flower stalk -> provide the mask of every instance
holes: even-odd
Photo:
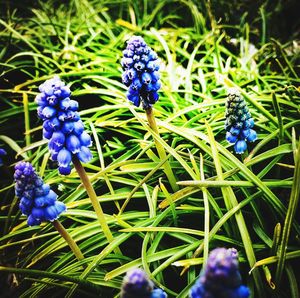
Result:
[[[179,186],[176,183],[176,179],[169,162],[168,159],[163,165],[165,173],[171,186],[173,191],[175,192],[179,190]],[[152,107],[149,107],[145,109],[145,110],[149,126],[158,136],[160,136],[154,115]],[[161,160],[165,160],[167,157],[164,147],[155,139],[154,139],[158,154]]]
[[[80,249],[74,240],[64,227],[60,222],[59,220],[54,220],[52,223],[55,228],[64,239],[67,243],[78,260],[79,261],[83,260],[84,259],[84,255],[82,253]]]
[[[102,228],[103,232],[109,243],[110,243],[114,240],[113,236],[105,219],[104,213],[102,209],[101,205],[97,198],[97,196],[93,187],[88,177],[86,172],[79,159],[75,156],[73,156],[72,161],[75,168],[82,182],[82,183],[85,188],[90,199],[96,214],[99,222]],[[118,249],[115,249],[115,253],[121,254],[120,248],[116,248]]]

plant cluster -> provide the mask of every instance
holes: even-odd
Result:
[[[266,34],[267,4],[260,7],[261,37],[245,20],[238,26],[215,21],[212,3],[201,4],[188,1],[120,1],[87,1],[71,0],[70,5],[48,0],[41,6],[26,10],[26,18],[17,10],[13,13],[7,3],[7,15],[0,19],[0,40],[5,48],[1,51],[0,138],[0,219],[3,223],[0,229],[0,270],[6,279],[0,285],[6,291],[21,297],[48,295],[55,297],[120,297],[124,298],[207,297],[242,298],[251,297],[297,297],[299,291],[297,269],[300,253],[298,238],[300,225],[296,222],[300,189],[299,108],[300,101],[298,68],[299,54],[292,39],[284,45]]]

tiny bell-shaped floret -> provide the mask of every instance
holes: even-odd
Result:
[[[247,149],[247,145],[245,141],[246,140],[239,139],[241,140],[238,140],[235,142],[234,149],[237,154],[242,154]]]
[[[204,298],[208,297],[213,298],[217,298],[221,297],[226,298],[247,298],[251,295],[249,289],[241,284],[242,282],[238,266],[238,254],[235,248],[228,249],[224,248],[215,248],[209,255],[206,266],[201,272],[200,277],[190,291],[190,298]]]
[[[72,159],[75,155],[81,162],[87,162],[91,160],[92,156],[89,148],[92,144],[91,138],[85,130],[77,110],[78,110],[78,102],[74,100],[70,99],[71,91],[56,75],[55,77],[46,81],[39,87],[40,92],[36,97],[36,102],[38,105],[38,116],[44,121],[43,126],[43,137],[49,140],[48,146],[51,154],[51,159],[58,162],[59,170],[60,174],[65,175],[70,175]]]
[[[23,162],[23,161],[16,164],[14,177],[15,181],[15,190],[16,196],[20,198],[19,208],[24,215],[27,215],[27,222],[29,226],[38,225],[45,221],[52,221],[57,220],[60,214],[66,210],[65,204],[57,200],[57,194],[52,190],[51,190],[49,185],[45,184],[42,179],[38,176],[33,167],[29,162]]]
[[[122,77],[123,82],[128,88],[127,97],[135,106],[139,106],[141,102],[144,109],[152,106],[158,99],[158,90],[160,89],[159,74],[158,75],[159,66],[156,53],[146,44],[142,37],[138,36],[132,36],[127,42],[127,46],[123,53],[123,58],[121,59],[121,63],[124,70]]]
[[[59,167],[64,167],[64,168],[68,167],[71,162],[72,157],[71,152],[64,147],[59,151],[59,152],[57,156],[57,160]]]
[[[226,119],[225,123],[226,135],[226,140],[230,143],[234,144],[234,149],[237,154],[243,154],[247,149],[247,142],[254,142],[258,136],[253,128],[254,126],[254,121],[250,113],[246,103],[244,99],[238,90],[234,88],[230,88],[228,92],[228,96],[226,104]]]
[[[150,298],[167,298],[167,294],[161,289],[157,288],[159,289],[154,289],[151,294]]]

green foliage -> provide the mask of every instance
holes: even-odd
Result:
[[[212,0],[209,6],[194,1],[179,1],[73,0],[66,4],[56,1],[40,2],[34,6],[30,1],[14,4],[7,2],[0,21],[0,42],[3,46],[0,52],[0,143],[9,153],[4,159],[6,165],[1,168],[0,200],[0,271],[9,272],[14,290],[20,297],[34,297],[55,292],[56,297],[66,295],[112,297],[118,294],[124,272],[133,267],[142,266],[153,280],[168,293],[169,297],[186,297],[207,257],[208,250],[221,246],[234,247],[239,251],[243,281],[250,287],[254,297],[299,297],[297,267],[300,255],[298,214],[299,173],[294,175],[296,160],[299,168],[299,66],[299,50],[292,39],[283,44],[267,34],[272,15],[268,2],[262,3],[251,23],[246,15],[238,24],[226,22],[233,20],[231,12],[226,10],[225,19],[219,21],[218,14],[220,8]],[[84,166],[95,189],[114,239],[110,244],[103,233],[91,204],[75,170],[67,177],[59,175],[55,165],[49,158],[46,142],[41,139],[41,122],[37,119],[34,100],[39,84],[56,74],[71,87],[73,98],[79,101],[81,116],[93,138],[93,161]],[[13,189],[13,165],[17,159],[24,159],[31,162],[45,181],[60,195],[59,199],[67,205],[68,210],[60,219],[79,246],[85,258],[79,263],[67,245],[49,223],[37,227],[27,227],[25,217],[21,216]],[[155,134],[149,127],[144,111],[131,105],[125,98],[126,87],[122,84],[120,61],[126,40],[133,34],[142,35],[148,44],[158,53],[161,65],[162,87],[159,100],[153,109],[160,135]],[[251,151],[241,157],[235,155],[233,149],[225,140],[224,120],[226,91],[229,86],[238,88],[245,98],[255,122],[258,140],[250,146]],[[164,160],[160,160],[155,146],[155,142],[164,148],[171,168],[178,182],[179,190],[174,192],[164,172]],[[226,9],[227,2],[221,1],[219,5]],[[277,14],[282,1],[276,1]],[[117,254],[115,248],[119,246],[123,254]],[[282,238],[278,222],[284,231]],[[236,8],[243,10],[243,5]]]

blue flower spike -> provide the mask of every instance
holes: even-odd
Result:
[[[226,136],[226,140],[230,143],[234,144],[234,149],[237,154],[243,154],[247,149],[247,142],[253,142],[257,139],[257,135],[254,129],[254,121],[250,113],[246,103],[244,99],[236,88],[232,88],[228,90],[228,95],[226,105],[226,119],[225,124]]]
[[[7,153],[4,149],[0,148],[0,166],[4,165],[3,164],[3,162],[2,157],[6,155]]]
[[[75,156],[81,161],[85,163],[91,160],[92,156],[89,148],[92,144],[91,138],[84,130],[84,126],[78,113],[78,102],[70,99],[71,91],[59,77],[55,76],[39,86],[40,93],[36,96],[35,100],[38,105],[38,116],[44,121],[43,126],[43,137],[49,140],[48,146],[51,154],[51,159],[58,162],[59,170],[60,174],[65,175],[70,175],[72,159]]]
[[[154,285],[147,275],[143,270],[137,268],[128,271],[125,276],[123,280],[121,291],[121,298],[167,298],[167,294],[162,290],[158,288],[154,290]]]
[[[56,220],[62,212],[66,211],[66,207],[65,204],[57,200],[57,194],[52,190],[51,190],[49,185],[45,184],[41,178],[37,174],[34,169],[32,165],[28,162],[20,161],[22,162],[17,163],[15,167],[14,180],[15,178],[15,191],[16,195],[20,200],[19,207],[22,213],[27,216],[27,222],[29,226],[39,225],[43,222],[52,221]]]
[[[132,36],[127,42],[127,46],[123,53],[123,58],[120,60],[124,71],[122,77],[123,82],[128,88],[127,97],[129,101],[133,102],[134,105],[138,107],[142,103],[143,108],[146,109],[150,107],[158,100],[159,96],[157,93],[161,86],[159,74],[158,72],[159,68],[158,59],[156,53],[147,45],[142,37],[138,36]]]
[[[200,277],[190,291],[190,298],[218,298],[220,297],[225,298],[247,298],[251,295],[248,287],[242,285],[241,274],[240,276],[238,265],[238,254],[236,249],[232,248],[228,249],[224,248],[217,248],[212,250],[208,258],[206,267],[201,271]]]

